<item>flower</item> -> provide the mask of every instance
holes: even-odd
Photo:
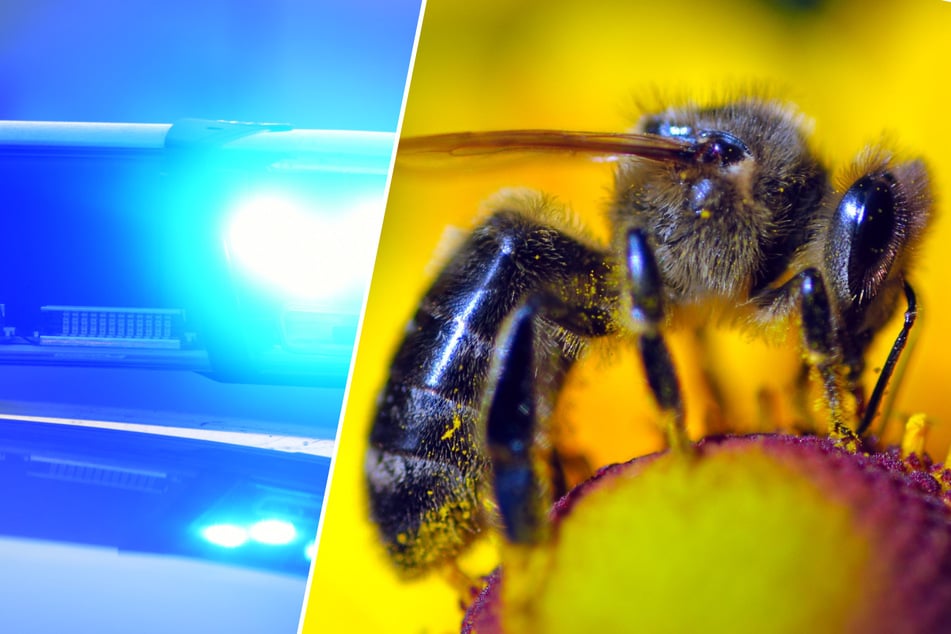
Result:
[[[463,632],[764,632],[937,632],[951,624],[951,472],[913,454],[903,459],[896,449],[849,452],[828,438],[774,434],[708,438],[698,443],[695,457],[668,452],[608,467],[561,499],[550,513],[554,527],[550,539],[531,548],[509,546],[503,553],[503,563],[466,615]]]

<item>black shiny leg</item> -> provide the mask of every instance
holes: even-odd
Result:
[[[547,492],[537,466],[534,449],[534,437],[538,426],[535,389],[536,368],[535,351],[537,307],[531,302],[517,310],[502,333],[499,357],[490,382],[491,386],[486,400],[486,443],[494,477],[493,481],[495,495],[509,543],[528,544],[539,542],[543,534],[548,506]]]
[[[627,237],[626,269],[631,301],[631,316],[640,329],[637,340],[641,358],[650,389],[665,419],[665,429],[670,447],[686,451],[690,444],[686,432],[684,410],[679,382],[666,344],[660,332],[660,326],[664,318],[662,283],[655,259],[648,245],[645,233],[639,229],[631,229]]]
[[[860,436],[867,431],[876,415],[886,388],[907,342],[909,334],[915,322],[917,315],[917,304],[915,292],[908,282],[904,282],[903,286],[907,304],[902,327],[894,342],[874,388],[856,432]]]
[[[789,282],[798,286],[802,323],[802,333],[807,365],[816,368],[821,380],[830,417],[830,434],[848,446],[857,445],[858,437],[847,423],[850,410],[846,402],[847,387],[844,373],[846,369],[841,360],[841,354],[835,332],[831,309],[825,285],[816,269],[806,269]]]

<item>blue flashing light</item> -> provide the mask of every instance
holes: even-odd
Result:
[[[202,536],[209,542],[215,545],[225,548],[237,548],[247,542],[249,538],[249,531],[242,527],[232,524],[216,524],[204,528],[201,532]]]
[[[282,520],[274,519],[260,520],[250,527],[248,532],[251,538],[259,543],[271,545],[284,545],[290,543],[296,538],[297,534],[296,528],[289,522]]]
[[[277,194],[259,194],[240,203],[230,217],[225,238],[229,254],[233,262],[245,275],[275,292],[292,300],[314,302],[344,296],[366,284],[371,270],[375,243],[373,236],[368,236],[368,229],[379,225],[383,205],[381,201],[364,201],[348,209],[325,213],[289,196]]]

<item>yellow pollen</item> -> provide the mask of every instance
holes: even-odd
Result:
[[[452,437],[454,433],[461,425],[461,420],[457,413],[453,415],[452,426],[441,436],[441,440],[446,440]]]

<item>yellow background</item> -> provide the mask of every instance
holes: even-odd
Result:
[[[638,113],[669,98],[714,96],[767,91],[795,102],[815,122],[814,143],[832,167],[843,167],[867,144],[886,140],[904,156],[924,156],[933,174],[939,214],[912,275],[922,304],[918,345],[901,389],[897,412],[925,411],[934,422],[929,448],[942,461],[951,438],[947,347],[951,329],[951,302],[943,284],[951,272],[951,230],[943,202],[951,199],[951,135],[948,131],[951,3],[934,0],[897,2],[832,1],[813,11],[793,11],[767,1],[687,2],[489,0],[478,3],[428,1],[402,131],[403,136],[452,131],[521,128],[620,130],[630,127]],[[502,165],[464,159],[451,166],[398,165],[395,172],[341,436],[317,559],[312,575],[304,631],[456,632],[461,617],[454,592],[438,579],[400,583],[384,558],[367,515],[361,465],[374,402],[400,334],[436,269],[432,259],[448,225],[470,228],[482,200],[503,186],[528,186],[553,193],[587,219],[597,234],[605,231],[600,217],[611,181],[610,168],[576,159],[508,160]],[[569,401],[568,423],[596,462],[622,460],[657,447],[650,402],[643,399],[643,379],[629,353],[601,364],[578,380],[582,387]],[[738,421],[750,416],[755,387],[784,388],[796,357],[736,340],[714,349],[730,382]],[[897,326],[893,322],[871,353],[870,366],[881,364]],[[692,373],[689,350],[675,343],[678,366],[689,383]],[[701,408],[688,392],[687,407],[694,422]],[[580,419],[596,420],[598,425],[574,425]]]

